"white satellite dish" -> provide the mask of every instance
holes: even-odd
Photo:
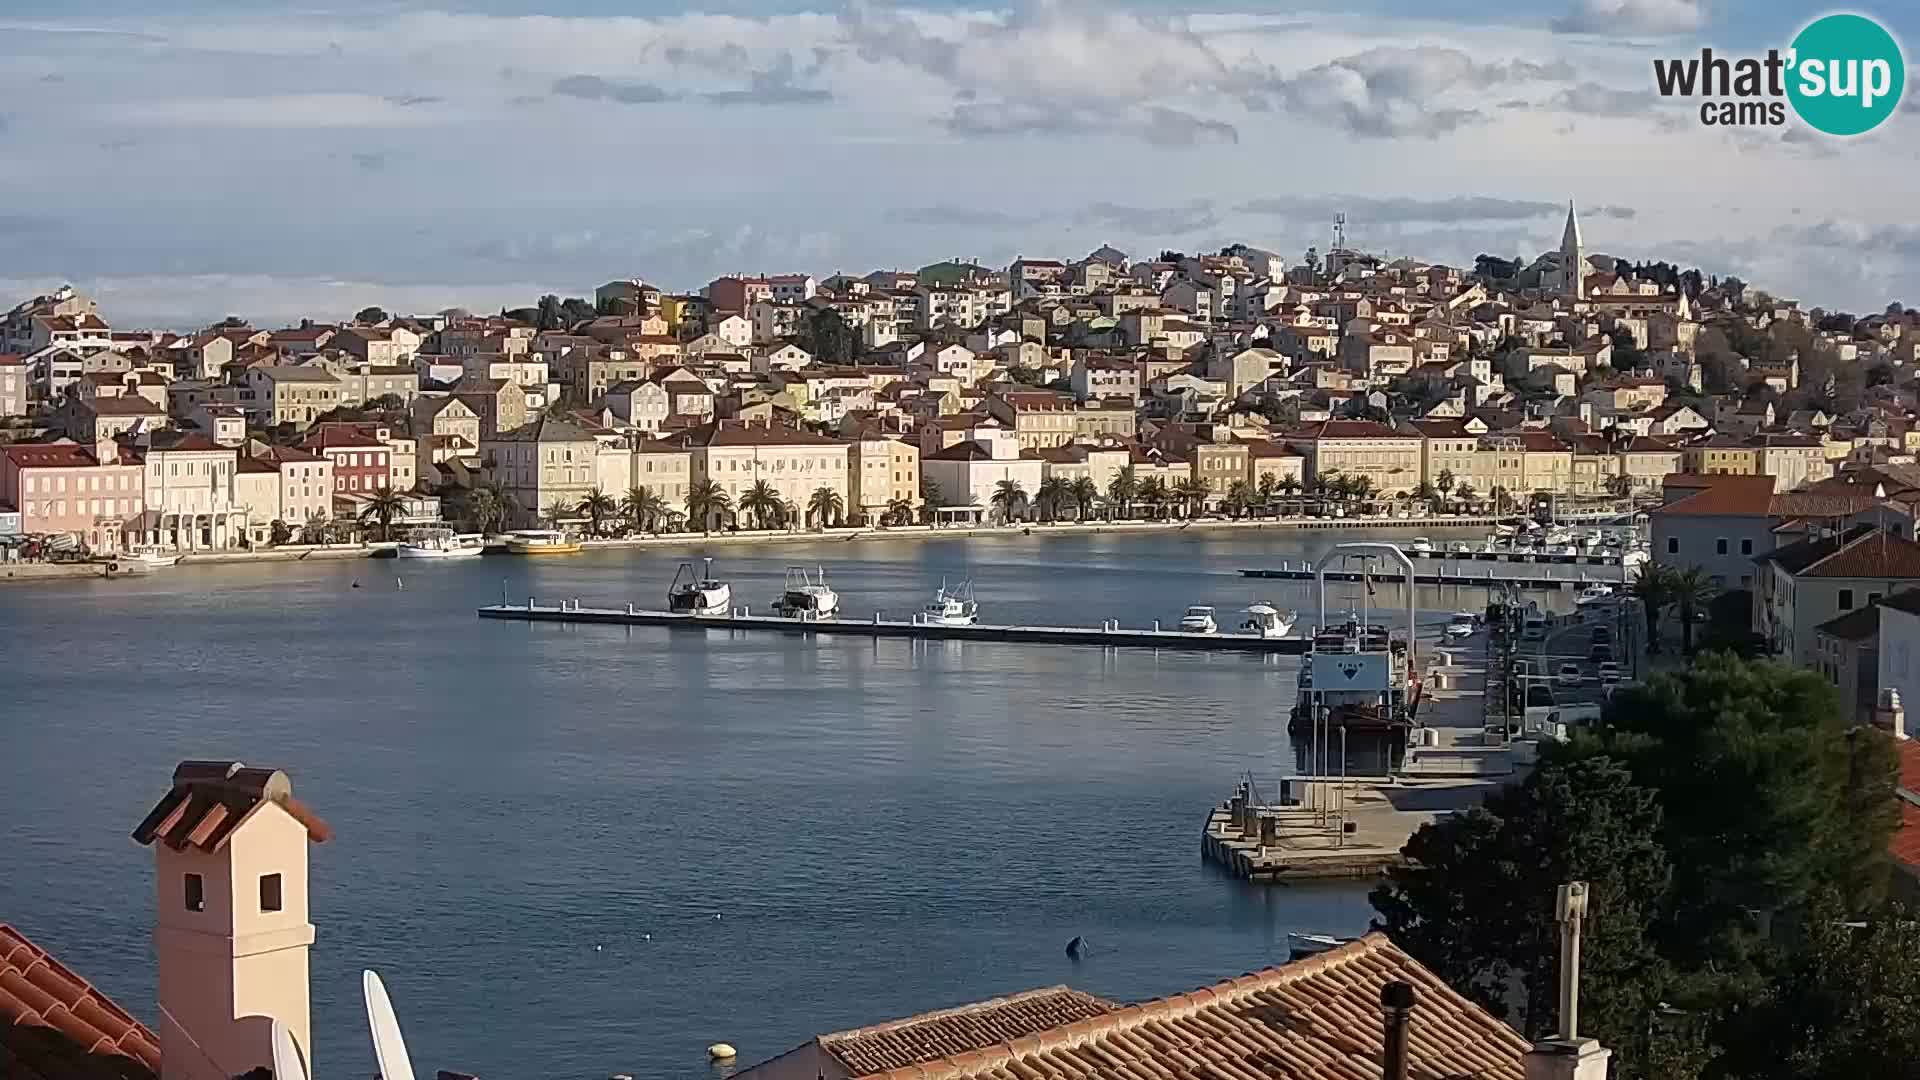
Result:
[[[273,1019],[271,1029],[271,1039],[272,1057],[275,1080],[308,1080],[308,1074],[300,1051],[289,1028],[279,1019]]]
[[[415,1080],[409,1056],[387,992],[377,973],[369,969],[363,971],[363,990],[374,1049],[382,1080]]]

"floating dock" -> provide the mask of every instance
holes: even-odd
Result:
[[[948,625],[915,620],[857,619],[807,620],[740,613],[724,616],[699,616],[627,606],[622,609],[585,607],[567,600],[556,606],[538,606],[531,601],[524,605],[491,605],[478,609],[479,618],[526,622],[665,627],[684,630],[760,632],[802,636],[833,636],[1052,645],[1066,645],[1213,652],[1237,652],[1274,655],[1304,655],[1309,644],[1303,637],[1271,638],[1242,633],[1201,634],[1154,628],[1122,628],[1116,620],[1099,627],[1068,627],[992,625]]]
[[[1560,556],[1564,563],[1473,562],[1461,559],[1458,564],[1415,567],[1415,584],[1548,591],[1581,588],[1591,584],[1624,585],[1629,579],[1621,563],[1587,563],[1576,561],[1588,557]],[[1278,567],[1241,569],[1242,577],[1310,582],[1316,580],[1314,565],[1305,561],[1297,565],[1282,562]],[[1331,582],[1359,582],[1369,578],[1387,586],[1401,581],[1395,570],[1369,574],[1357,571],[1327,570],[1324,577]]]

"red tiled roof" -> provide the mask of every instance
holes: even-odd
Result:
[[[370,435],[353,429],[328,426],[308,435],[301,444],[302,449],[317,450],[340,448],[386,448],[386,445]]]
[[[778,424],[731,420],[716,420],[696,427],[679,437],[687,447],[809,446],[846,446],[846,442]]]
[[[1908,739],[1898,742],[1900,772],[1896,797],[1900,813],[1900,825],[1889,839],[1888,850],[1892,858],[1910,873],[1920,876],[1920,741]]]
[[[1674,474],[1664,478],[1663,487],[1679,489],[1694,488],[1695,493],[1673,501],[1653,511],[1657,515],[1720,516],[1765,516],[1769,514],[1773,498],[1774,478],[1766,475],[1716,475]]]
[[[159,1074],[161,1059],[157,1036],[113,1001],[64,966],[10,925],[0,923],[0,1049],[0,1062],[14,1061],[23,1067],[22,1076],[56,1078],[107,1076],[131,1080],[151,1080]]]
[[[1413,985],[1417,1001],[1409,1022],[1410,1076],[1425,1078],[1469,1076],[1484,1080],[1520,1080],[1529,1044],[1515,1031],[1450,988],[1379,934],[1373,934],[1318,956],[1155,1001],[1094,1012],[1097,998],[1070,1004],[1056,997],[1036,998],[1085,1015],[1024,1034],[974,1030],[948,1022],[965,1009],[904,1022],[896,1030],[906,1036],[919,1028],[928,1038],[887,1044],[882,1061],[897,1056],[911,1062],[866,1075],[896,1080],[1079,1080],[1086,1077],[1281,1077],[1302,1079],[1378,1077],[1384,1049],[1379,993],[1388,982],[1403,981]],[[975,1006],[991,1017],[1014,998]]]
[[[1381,423],[1365,420],[1327,420],[1288,432],[1287,437],[1297,439],[1394,439],[1417,440],[1420,436],[1396,431]]]
[[[262,802],[275,802],[305,826],[312,842],[326,842],[332,836],[330,827],[291,796],[291,783],[279,770],[246,767],[240,762],[184,761],[175,769],[173,785],[131,834],[143,846],[159,842],[181,851],[192,845],[211,852],[219,848],[236,826]]]
[[[1119,1008],[1116,1004],[1061,985],[819,1037],[817,1041],[822,1051],[842,1064],[851,1076],[862,1077],[915,1066],[979,1050],[1107,1014]]]
[[[68,442],[46,444],[20,444],[6,447],[4,452],[17,468],[58,468],[91,467],[100,464],[93,453],[91,448]]]

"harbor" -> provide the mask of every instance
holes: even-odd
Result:
[[[1505,525],[1481,542],[1454,541],[1441,545],[1421,535],[1399,547],[1412,562],[1411,584],[1535,591],[1578,589],[1594,585],[1621,586],[1631,581],[1638,566],[1650,558],[1639,529],[1632,527],[1545,528],[1529,521],[1519,526]],[[1317,571],[1311,563],[1281,563],[1276,567],[1244,568],[1239,573],[1246,578],[1301,581],[1315,580]],[[1329,570],[1327,580],[1350,582],[1371,580],[1366,571]]]

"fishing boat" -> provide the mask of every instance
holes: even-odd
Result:
[[[1217,632],[1217,624],[1215,620],[1215,609],[1209,606],[1196,606],[1188,607],[1179,623],[1179,630],[1186,633],[1213,634]]]
[[[130,552],[121,562],[137,562],[150,569],[157,568],[171,567],[177,564],[182,556],[176,551],[169,551],[153,547],[141,547]]]
[[[1249,617],[1241,623],[1241,628],[1263,638],[1284,638],[1290,635],[1297,621],[1297,613],[1292,611],[1282,612],[1272,605],[1258,601],[1246,608],[1244,613]]]
[[[398,557],[404,559],[453,559],[479,557],[485,548],[480,537],[474,534],[458,534],[453,529],[444,527],[422,527],[411,530],[396,549]]]
[[[836,592],[826,584],[823,567],[815,567],[811,574],[803,567],[788,567],[784,590],[775,604],[776,613],[783,617],[818,620],[836,618],[840,599]]]
[[[971,583],[964,581],[950,588],[944,581],[932,600],[923,609],[922,618],[927,624],[949,626],[971,626],[977,621],[977,605],[973,597]]]
[[[522,530],[507,534],[506,549],[513,554],[526,555],[554,555],[579,553],[583,546],[568,534],[557,530]]]
[[[731,588],[728,582],[714,578],[712,570],[713,558],[705,558],[702,569],[696,570],[691,562],[681,563],[668,591],[668,610],[674,613],[706,617],[727,616],[731,614]]]

